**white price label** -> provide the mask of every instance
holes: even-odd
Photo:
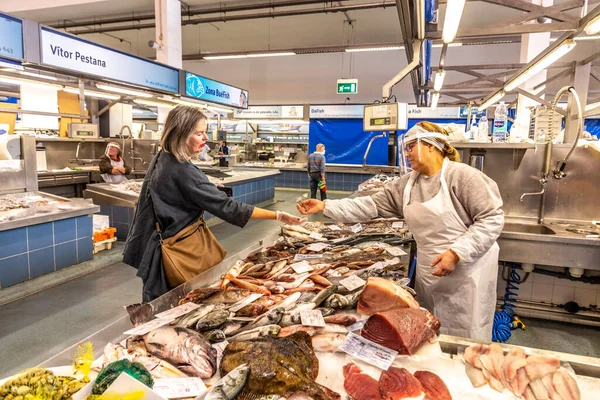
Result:
[[[296,254],[294,258],[294,261],[300,261],[305,260],[318,259],[323,258],[323,254]]]
[[[313,232],[310,234],[310,238],[317,240],[319,240],[323,238],[323,235],[317,232]]]
[[[239,311],[239,310],[255,301],[261,297],[263,296],[263,294],[257,293],[253,293],[247,297],[233,304],[229,309],[230,311],[235,312]]]
[[[307,246],[307,250],[312,251],[321,251],[325,249],[330,246],[329,244],[325,243],[313,243]]]
[[[386,262],[382,261],[378,262],[377,262],[369,267],[364,270],[382,269],[388,265]]]
[[[223,355],[223,353],[226,347],[229,343],[225,340],[225,341],[214,344],[212,346],[217,352],[217,369],[219,368]]]
[[[353,291],[365,285],[366,281],[357,276],[353,274],[346,278],[339,281],[340,284],[350,291]]]
[[[175,319],[188,313],[202,306],[200,304],[192,303],[190,302],[163,312],[156,314],[156,318],[167,319],[172,318],[170,319]]]
[[[366,323],[368,319],[364,319],[359,321],[358,321],[351,325],[347,328],[349,332],[354,332],[362,329]]]
[[[363,230],[362,226],[359,222],[351,227],[352,232],[357,233]]]
[[[325,327],[326,325],[323,316],[321,312],[317,310],[300,310],[300,316],[302,325],[307,326]]]
[[[141,336],[162,326],[169,324],[173,319],[155,318],[157,319],[152,320],[148,322],[133,328],[124,332],[125,335],[134,335]]]
[[[408,254],[400,248],[398,247],[386,247],[386,251],[393,256],[403,256]]]
[[[295,263],[291,265],[291,268],[298,274],[300,274],[314,270],[313,269],[313,267],[305,261],[300,261],[302,262]]]
[[[333,224],[334,225],[328,225],[328,228],[332,231],[340,231],[343,229],[341,228],[337,225]]]
[[[166,399],[187,398],[195,397],[207,390],[206,386],[201,378],[166,378],[162,379],[155,379],[153,388],[151,389]]]
[[[398,353],[395,351],[379,345],[353,333],[349,332],[344,340],[338,348],[350,355],[386,371],[390,367]]]
[[[392,223],[392,228],[399,229],[404,228],[404,221],[397,221]]]

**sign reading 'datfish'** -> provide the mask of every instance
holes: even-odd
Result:
[[[135,327],[131,329],[124,332],[125,335],[130,335],[139,336],[144,335],[149,332],[159,328],[170,323],[174,319],[160,318],[155,319],[141,325]]]
[[[239,108],[248,108],[248,91],[243,89],[232,86],[216,81],[188,72],[186,72],[186,96],[206,101]]]
[[[202,305],[190,302],[163,312],[155,315],[156,318],[166,319],[170,319],[172,320],[188,313],[200,307]]]
[[[339,281],[340,284],[350,291],[353,291],[365,285],[366,281],[362,279],[354,274],[346,278]]]
[[[322,313],[318,310],[300,310],[300,316],[302,325],[306,326],[325,327],[326,325]]]
[[[152,390],[159,394],[161,396],[167,399],[186,398],[196,397],[208,389],[201,378],[190,377],[188,378],[171,378],[155,379]]]
[[[175,93],[179,93],[179,70],[129,54],[102,46],[67,34],[44,27],[41,27],[42,64],[75,71],[88,75],[93,75],[116,80],[153,89]]]
[[[388,370],[398,353],[396,351],[386,348],[368,340],[351,332],[349,332],[344,340],[339,347],[339,350],[341,350],[352,356],[384,370]]]
[[[254,293],[237,302],[230,307],[229,310],[233,312],[237,312],[238,311],[244,307],[252,303],[264,295],[259,293],[258,293]]]

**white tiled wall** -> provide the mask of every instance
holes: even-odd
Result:
[[[556,304],[563,304],[569,301],[574,301],[584,308],[593,305],[600,307],[600,285],[562,279],[536,273],[532,273],[524,283],[518,285],[519,289],[517,293],[519,299],[541,301]],[[500,268],[497,289],[497,293],[501,298],[505,293],[506,285],[506,281],[502,280],[501,275],[502,268]],[[523,271],[519,271],[519,276],[524,277]]]

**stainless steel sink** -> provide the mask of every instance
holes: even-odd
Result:
[[[515,223],[505,223],[504,225],[503,232],[525,233],[532,234],[550,235],[554,235],[557,233],[548,227],[543,225],[538,225]]]

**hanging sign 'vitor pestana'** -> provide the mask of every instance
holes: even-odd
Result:
[[[175,93],[179,93],[179,70],[129,54],[74,37],[70,35],[47,28],[41,27],[42,64],[78,72],[85,75],[92,75],[157,90]]]

